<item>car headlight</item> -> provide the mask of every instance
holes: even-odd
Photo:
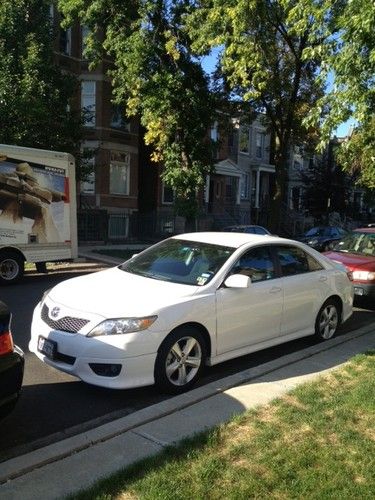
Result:
[[[308,241],[308,244],[312,246],[314,246],[318,245],[319,241],[316,239],[312,239]]]
[[[375,280],[375,272],[363,271],[353,271],[353,279],[356,280],[366,280],[371,281]]]
[[[144,330],[148,328],[154,323],[158,316],[147,316],[149,317],[137,318],[122,318],[112,319],[106,320],[101,323],[95,327],[87,335],[87,337],[92,337],[104,335],[114,335],[131,333],[140,331]]]

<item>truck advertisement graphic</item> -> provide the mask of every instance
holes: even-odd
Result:
[[[64,215],[64,204],[69,202],[69,185],[65,177],[66,173],[64,168],[53,167],[17,160],[4,156],[0,156],[0,238],[2,243],[20,244],[37,243],[53,243],[62,242],[70,239],[69,232]]]
[[[20,280],[24,273],[25,263],[35,263],[36,272],[48,272],[46,263],[58,261],[70,261],[77,258],[77,218],[75,184],[75,164],[74,157],[68,153],[10,145],[0,144],[0,285],[12,284]]]

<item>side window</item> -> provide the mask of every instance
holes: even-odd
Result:
[[[309,267],[309,271],[313,272],[314,271],[318,271],[323,269],[323,267],[315,258],[308,254],[307,253],[307,258]]]
[[[239,259],[235,264],[232,270],[232,274],[243,274],[250,277],[252,282],[262,281],[274,278],[276,275],[269,247],[264,246],[251,249],[239,258]]]
[[[323,268],[317,261],[303,250],[297,247],[278,247],[277,250],[277,254],[280,264],[283,276],[288,276],[300,274],[318,270]]]

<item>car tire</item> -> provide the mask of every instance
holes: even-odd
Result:
[[[5,252],[0,255],[0,284],[5,285],[9,285],[13,284],[17,282],[22,278],[24,271],[24,262],[20,256],[15,253],[11,252]]]
[[[196,328],[187,326],[174,331],[165,339],[159,348],[155,364],[154,375],[156,387],[162,392],[170,394],[178,394],[187,391],[193,386],[200,376],[204,367],[207,349],[203,335]]]
[[[335,336],[337,331],[340,324],[340,313],[337,302],[333,299],[328,299],[322,306],[317,316],[315,324],[315,335],[318,340],[321,341],[329,340]]]

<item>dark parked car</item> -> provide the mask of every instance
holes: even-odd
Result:
[[[0,418],[6,416],[14,407],[18,399],[21,390],[24,368],[24,355],[21,349],[13,344],[12,335],[10,329],[11,315],[9,309],[4,303],[0,301]]]
[[[230,232],[239,232],[253,234],[267,235],[271,235],[271,233],[265,228],[261,226],[257,225],[235,225],[233,226],[229,226],[224,228],[223,231]]]
[[[340,227],[332,226],[318,226],[311,229],[306,232],[301,236],[296,238],[297,240],[305,243],[310,246],[316,250],[321,251],[327,251],[333,247],[336,243],[345,237],[348,233]]]
[[[325,253],[327,257],[336,262],[343,264],[352,274],[355,296],[361,296],[368,297],[375,301],[375,228],[367,228],[358,228],[350,233],[330,251]]]

